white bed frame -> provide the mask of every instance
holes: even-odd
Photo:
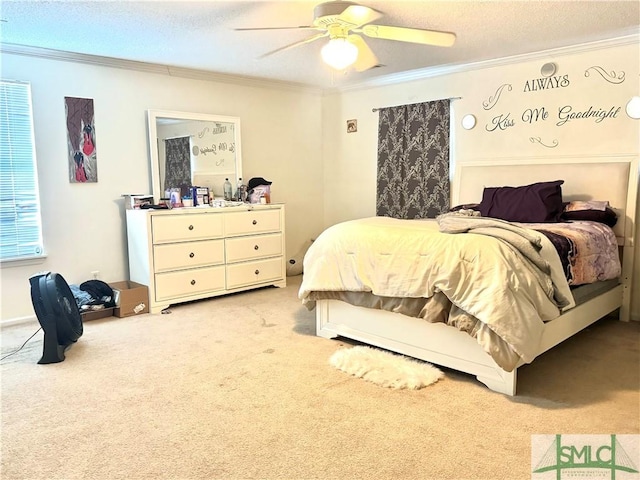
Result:
[[[631,284],[634,253],[634,239],[638,182],[638,156],[618,156],[618,157],[576,158],[558,160],[534,159],[485,163],[481,162],[458,164],[456,177],[453,184],[453,205],[479,203],[484,186],[523,185],[541,181],[566,180],[562,187],[564,200],[608,200],[618,215],[618,222],[614,228],[622,256],[622,274],[618,286],[567,311],[557,318],[545,324],[538,355],[550,349],[618,308],[621,321],[629,321]],[[511,372],[503,371],[471,336],[447,325],[428,322],[396,313],[353,306],[339,300],[319,300],[316,305],[316,334],[326,338],[345,337],[474,375],[492,390],[512,396],[516,394],[517,369]]]

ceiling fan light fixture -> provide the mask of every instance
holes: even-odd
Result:
[[[358,56],[358,49],[355,45],[351,43],[345,38],[333,38],[322,48],[321,53],[324,62],[336,70],[342,70],[348,67],[354,63]]]

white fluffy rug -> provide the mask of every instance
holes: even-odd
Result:
[[[365,346],[355,346],[357,347],[339,349],[329,359],[330,364],[340,370],[378,385],[385,387],[397,389],[419,389],[432,384],[444,377],[443,372],[428,363],[374,348]]]

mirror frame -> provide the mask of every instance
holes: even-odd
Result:
[[[238,117],[198,113],[165,110],[149,109],[147,113],[149,156],[151,170],[152,192],[154,199],[154,203],[158,203],[164,195],[160,179],[160,162],[158,149],[157,120],[160,118],[191,121],[200,121],[222,123],[234,123],[235,157],[235,177],[232,184],[236,185],[239,178],[242,178],[242,158],[241,151],[240,118]]]

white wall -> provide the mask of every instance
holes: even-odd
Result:
[[[536,158],[562,159],[599,156],[640,155],[640,121],[629,118],[623,110],[631,97],[639,95],[640,51],[637,38],[633,41],[621,41],[620,45],[552,54],[540,58],[506,62],[499,66],[469,69],[465,71],[392,85],[336,93],[325,97],[323,104],[323,122],[325,178],[325,226],[356,218],[375,215],[377,140],[378,113],[371,112],[373,108],[414,103],[444,98],[463,97],[452,101],[452,160],[469,162],[495,159]],[[570,86],[538,91],[524,91],[527,80],[541,78],[540,69],[545,62],[555,62],[558,66],[557,76],[568,75]],[[591,106],[605,109],[622,107],[616,117],[597,122],[593,119],[576,119],[558,127],[558,109],[568,105],[575,111],[585,111]],[[640,320],[640,252],[636,246],[634,274],[636,279],[632,291],[632,318]],[[528,108],[542,108],[549,114],[546,120],[525,123],[521,116]],[[470,112],[478,118],[477,127],[468,131],[459,127],[461,118]],[[514,120],[514,125],[503,130],[489,131],[500,114]],[[511,85],[511,91],[505,88],[496,106],[488,110],[483,107],[504,83]],[[617,82],[624,73],[624,82],[612,83],[595,71],[594,66],[602,67]],[[358,119],[358,133],[346,133],[347,119]],[[550,147],[543,146],[537,138]]]
[[[100,271],[100,278],[108,282],[128,279],[128,263],[123,200],[120,196],[125,193],[151,193],[146,126],[146,109],[155,109],[196,112],[241,117],[243,177],[263,176],[272,182],[272,201],[286,203],[286,236],[288,257],[296,253],[304,243],[322,229],[323,213],[321,126],[321,96],[318,92],[218,82],[171,77],[167,75],[11,54],[4,52],[0,57],[3,78],[30,81],[32,88],[37,161],[42,207],[44,240],[48,257],[42,262],[23,265],[3,264],[0,273],[1,304],[0,317],[1,321],[34,316],[28,279],[34,272],[49,271],[60,273],[71,284],[78,284],[91,278],[91,271]],[[94,99],[98,174],[98,184],[70,184],[68,176],[64,96]]]
[[[295,254],[309,238],[315,238],[323,229],[339,221],[375,215],[377,138],[378,115],[372,108],[454,97],[463,97],[453,101],[452,160],[476,161],[492,157],[574,157],[578,155],[638,155],[640,151],[640,123],[620,113],[615,120],[598,125],[583,120],[560,128],[547,121],[532,126],[519,123],[501,133],[483,131],[495,115],[481,106],[504,83],[512,84],[511,96],[505,96],[499,105],[519,120],[523,109],[542,105],[555,113],[558,107],[567,103],[576,106],[625,104],[631,96],[640,94],[638,83],[640,54],[637,41],[606,48],[581,48],[569,54],[552,52],[535,60],[505,61],[499,66],[472,69],[391,85],[328,94],[323,97],[312,91],[179,78],[152,73],[2,53],[2,77],[32,82],[40,189],[42,196],[44,232],[48,258],[37,265],[3,266],[0,272],[0,321],[33,316],[27,277],[44,269],[61,273],[69,283],[79,283],[90,278],[90,271],[99,270],[104,281],[115,281],[128,278],[126,239],[122,193],[148,193],[151,187],[146,132],[145,110],[156,109],[200,112],[241,117],[242,130],[243,178],[261,176],[273,181],[273,201],[286,203],[287,256]],[[93,98],[95,107],[99,182],[95,184],[70,184],[68,180],[64,104],[64,96]],[[572,88],[529,94],[520,91],[526,78],[539,78],[541,64],[551,61],[559,64],[558,75],[570,74]],[[623,83],[611,85],[593,72],[585,78],[585,70],[593,65],[627,75]],[[479,123],[472,131],[464,131],[457,126],[465,113],[475,113]],[[640,320],[640,280],[633,287],[632,317]],[[559,141],[553,151],[531,141],[530,136]],[[358,132],[346,134],[346,120],[358,119]],[[636,254],[635,277],[640,278],[640,254]]]

